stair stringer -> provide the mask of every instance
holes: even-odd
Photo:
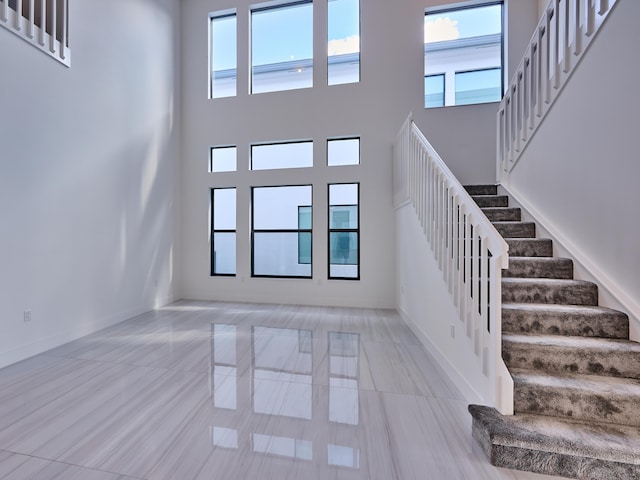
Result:
[[[578,280],[585,280],[595,283],[598,287],[598,293],[599,305],[625,312],[629,318],[629,339],[640,343],[640,304],[618,286],[616,282],[596,265],[563,233],[561,228],[557,226],[525,199],[523,195],[510,185],[498,184],[498,194],[508,195],[510,199],[510,206],[522,208],[522,221],[531,221],[536,223],[538,237],[550,238],[553,242],[554,256],[572,258],[574,265],[574,278]]]

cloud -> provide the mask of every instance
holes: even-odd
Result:
[[[459,38],[459,32],[457,26],[458,22],[457,20],[453,21],[448,17],[443,18],[439,18],[434,21],[426,21],[425,25],[424,42],[427,43],[450,40],[454,40]]]
[[[360,39],[359,35],[355,35],[340,39],[330,40],[328,43],[328,56],[355,53],[360,52]]]

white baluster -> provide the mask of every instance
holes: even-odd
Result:
[[[51,10],[50,14],[51,18],[51,29],[49,41],[49,49],[51,53],[56,53],[56,46],[57,24],[57,0],[51,0]]]
[[[46,27],[48,18],[47,13],[47,7],[46,0],[40,0],[41,10],[41,14],[40,35],[39,44],[44,47],[45,45],[46,31]]]
[[[34,29],[35,23],[34,25],[35,17],[35,0],[29,0],[29,8],[28,29],[27,34],[30,39],[33,39],[34,35]]]
[[[22,12],[22,0],[16,0],[16,7],[15,26],[15,30],[20,31],[22,30],[22,17],[23,19]]]

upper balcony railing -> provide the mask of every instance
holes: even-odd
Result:
[[[499,180],[503,179],[503,172],[509,172],[514,166],[599,30],[618,0],[551,0],[546,8],[512,80],[506,90],[497,115],[497,174]]]
[[[67,66],[70,66],[70,57],[68,23],[68,0],[0,0],[0,25],[24,39],[29,43]]]
[[[501,356],[501,270],[508,267],[508,245],[459,182],[421,132],[409,117],[399,132],[394,146],[393,181],[394,205],[398,208],[406,204],[411,204],[423,228],[428,242],[442,272],[443,279],[451,295],[451,301],[457,309],[461,326],[470,342],[459,342],[460,348],[471,348],[485,379],[484,391],[488,401],[503,414],[513,414],[513,382]]]

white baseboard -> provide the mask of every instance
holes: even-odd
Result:
[[[404,322],[412,331],[427,351],[436,361],[457,388],[468,403],[483,404],[484,402],[482,396],[472,387],[452,364],[448,361],[446,357],[441,351],[421,330],[418,326],[399,306],[396,310]]]

